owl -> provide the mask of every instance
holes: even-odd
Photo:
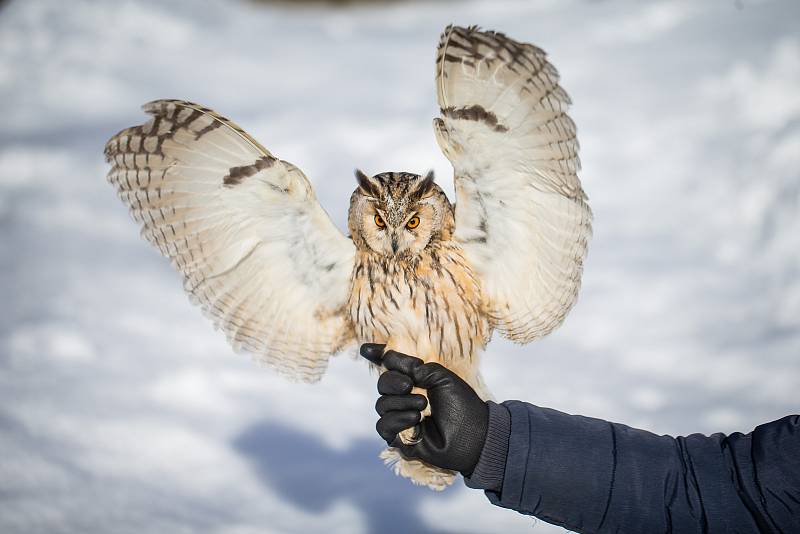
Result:
[[[466,380],[484,398],[491,397],[478,371],[481,353],[495,330],[515,342],[526,343],[546,335],[560,324],[576,301],[591,228],[591,212],[577,175],[579,164],[575,125],[566,113],[570,100],[558,83],[559,76],[541,49],[490,31],[448,25],[441,37],[434,66],[440,116],[432,121],[437,143],[454,168],[455,206],[429,173],[387,172],[370,175],[357,171],[347,219],[350,236],[342,235],[318,202],[311,184],[301,170],[271,153],[235,123],[206,107],[180,100],[157,100],[143,107],[153,117],[145,124],[123,130],[107,142],[108,179],[142,227],[142,236],[167,256],[182,275],[187,293],[223,332],[234,349],[246,351],[288,377],[314,383],[322,377],[330,356],[364,342],[386,343],[387,347],[444,365]],[[381,454],[397,473],[436,490],[451,484],[455,473],[403,457],[391,447]]]

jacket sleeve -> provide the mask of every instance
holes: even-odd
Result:
[[[491,502],[580,533],[625,532],[709,533],[748,532],[800,532],[800,416],[793,415],[759,426],[752,433],[708,436],[697,434],[684,437],[659,436],[623,425],[581,416],[575,416],[517,401],[507,401],[500,405],[490,403],[489,436],[475,471],[465,479],[468,486],[482,488]]]

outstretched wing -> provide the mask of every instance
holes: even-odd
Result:
[[[566,113],[570,100],[558,83],[558,75],[541,50],[529,44],[518,43],[499,33],[449,26],[441,36],[436,63],[437,88],[441,117],[433,120],[438,143],[455,168],[456,204],[456,236],[483,282],[486,304],[497,328],[513,341],[526,342],[544,336],[560,324],[577,299],[592,216],[576,173],[580,167],[575,125]]]
[[[283,374],[306,381],[316,381],[323,375],[329,355],[341,349],[353,336],[352,327],[343,310],[348,295],[355,251],[353,243],[338,231],[318,202],[309,181],[297,167],[272,155],[237,125],[209,109],[186,101],[160,100],[144,105],[143,109],[154,117],[144,125],[125,129],[110,139],[105,148],[106,160],[113,165],[107,176],[135,219],[143,224],[142,235],[162,252],[183,275],[185,289],[223,331],[234,348],[249,351]]]

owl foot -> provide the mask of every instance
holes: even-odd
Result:
[[[426,486],[435,491],[442,491],[448,486],[452,484],[455,478],[456,472],[449,470],[436,467],[417,459],[409,459],[404,457],[397,448],[390,447],[383,450],[380,454],[380,458],[383,459],[384,463],[393,470],[395,474],[410,479],[414,484]]]

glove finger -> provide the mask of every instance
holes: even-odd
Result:
[[[359,352],[361,356],[373,363],[377,365],[382,365],[383,355],[385,344],[365,343],[361,345]]]
[[[422,360],[418,358],[400,353],[393,350],[387,350],[383,356],[383,365],[388,369],[398,371],[410,376],[413,376],[413,370],[424,363]]]
[[[376,424],[376,429],[379,435],[389,444],[393,443],[398,433],[417,424],[421,419],[421,415],[419,411],[392,411],[381,417]]]
[[[409,395],[384,395],[378,398],[375,407],[378,414],[382,416],[388,412],[393,411],[420,411],[424,410],[428,403],[425,396],[417,394]]]
[[[414,384],[418,387],[426,389],[430,389],[450,382],[463,382],[457,375],[450,371],[439,363],[432,362],[417,366],[413,369],[412,374]]]
[[[378,392],[382,395],[402,395],[410,393],[414,384],[410,377],[397,371],[386,371],[379,377],[377,385]]]

